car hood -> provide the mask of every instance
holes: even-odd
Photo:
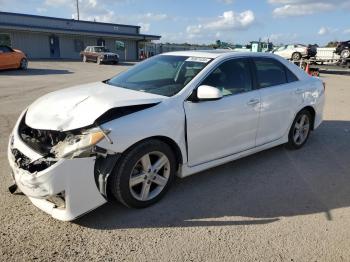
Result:
[[[85,127],[93,124],[97,118],[110,109],[114,108],[137,105],[144,105],[158,103],[165,99],[166,97],[154,94],[146,93],[113,86],[100,82],[96,82],[56,91],[48,94],[40,98],[28,107],[25,120],[26,124],[34,129],[66,131]]]

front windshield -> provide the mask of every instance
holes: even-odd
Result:
[[[164,55],[160,55],[149,59],[133,67],[129,70],[107,81],[107,84],[133,90],[156,94],[170,97],[176,94],[186,86],[212,59],[207,58],[203,58],[183,56]]]

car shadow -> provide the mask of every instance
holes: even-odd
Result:
[[[53,75],[68,74],[72,74],[73,72],[63,69],[49,69],[33,68],[29,68],[26,70],[16,70],[12,69],[6,70],[0,70],[0,75],[13,76],[26,76],[31,75],[35,76],[40,75]]]
[[[276,222],[286,217],[323,213],[325,220],[331,221],[335,219],[332,214],[333,209],[350,206],[350,192],[349,188],[350,180],[350,121],[324,121],[317,131],[312,134],[307,144],[301,150],[289,151],[282,145],[251,156],[208,170],[184,179],[177,179],[172,188],[167,194],[162,201],[146,209],[129,209],[117,203],[108,203],[78,219],[73,222],[85,227],[104,230],[132,228],[194,227],[211,226],[258,225]]]
[[[350,69],[344,69],[342,70],[322,70],[318,71],[321,73],[319,74],[324,74],[339,75],[350,75]]]

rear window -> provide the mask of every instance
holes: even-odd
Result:
[[[262,88],[279,85],[297,81],[299,80],[295,74],[280,62],[274,59],[268,58],[255,58],[254,61],[256,69],[258,86]]]
[[[283,84],[287,83],[287,79],[286,72],[284,66],[273,59],[265,58],[255,58],[254,61],[256,68],[257,78],[258,84],[260,88],[264,88]]]

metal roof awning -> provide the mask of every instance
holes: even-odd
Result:
[[[51,33],[55,33],[75,35],[96,36],[100,36],[118,38],[124,39],[141,40],[159,40],[162,36],[152,35],[141,34],[119,33],[112,33],[100,31],[87,30],[67,29],[62,29],[53,27],[43,26],[24,25],[20,24],[6,23],[0,23],[0,28],[3,29],[23,31],[40,32]]]

